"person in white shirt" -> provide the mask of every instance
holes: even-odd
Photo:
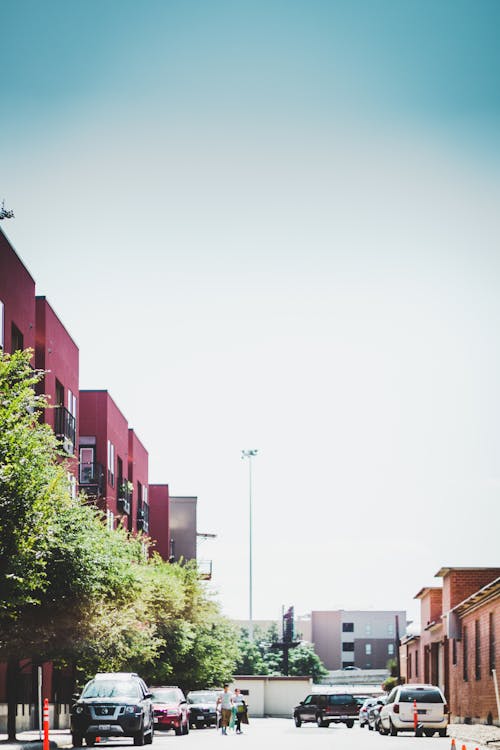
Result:
[[[221,723],[222,735],[226,735],[228,726],[231,718],[233,703],[233,695],[229,691],[228,683],[223,686],[223,692],[217,699],[217,706],[220,706],[221,710]]]
[[[236,715],[235,719],[236,723],[236,733],[242,734],[241,725],[242,722],[248,724],[247,706],[242,694],[239,688],[235,688],[234,693],[233,699],[233,703],[236,709]]]

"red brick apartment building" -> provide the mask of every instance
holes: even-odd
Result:
[[[148,466],[148,453],[136,434],[133,429],[129,428],[128,437],[128,480],[132,490],[131,513],[129,517],[129,530],[134,532],[141,531],[149,535],[150,522],[149,501]]]
[[[424,682],[439,685],[445,694],[453,721],[480,723],[499,723],[493,674],[499,664],[500,604],[500,568],[463,568],[443,567],[435,576],[443,579],[442,587],[423,588],[416,596],[421,601],[421,635],[404,638],[401,648],[401,661],[407,682],[414,683]]]

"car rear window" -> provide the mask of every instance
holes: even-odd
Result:
[[[424,689],[402,690],[399,698],[399,702],[412,702],[415,700],[419,703],[443,703],[444,701],[440,691],[433,689]]]
[[[357,703],[355,699],[352,695],[338,694],[333,694],[329,696],[329,703],[332,705],[349,705]]]
[[[189,703],[216,703],[217,699],[217,694],[210,692],[198,692],[194,693],[190,693],[187,697]]]

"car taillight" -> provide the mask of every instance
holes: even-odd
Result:
[[[400,709],[399,708],[399,704],[394,704],[393,711],[394,713],[398,714]]]
[[[444,704],[443,707],[443,713],[446,714],[448,713],[448,708],[447,704]]]

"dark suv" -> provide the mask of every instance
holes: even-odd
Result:
[[[353,695],[341,693],[319,693],[308,695],[304,701],[294,708],[294,720],[297,727],[301,726],[302,722],[316,722],[319,727],[328,727],[330,723],[345,723],[348,728],[352,728],[359,712],[359,703]]]
[[[71,711],[71,728],[73,747],[81,746],[84,737],[88,746],[94,746],[97,737],[132,737],[136,746],[151,744],[153,740],[154,726],[153,708],[150,691],[142,679],[136,673],[99,673],[86,685]]]

